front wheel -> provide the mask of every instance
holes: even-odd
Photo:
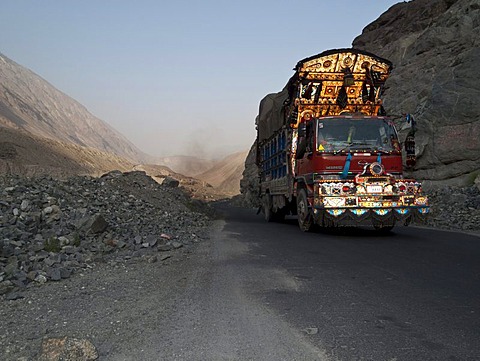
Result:
[[[302,231],[307,232],[311,231],[313,227],[313,218],[308,205],[308,201],[307,194],[305,189],[301,189],[297,195],[297,208],[298,220],[299,226]]]

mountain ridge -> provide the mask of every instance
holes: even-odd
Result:
[[[92,114],[81,104],[52,85],[45,79],[0,53],[0,123],[6,127],[26,130],[35,135],[60,141],[75,143],[80,146],[85,146],[117,154],[134,162],[146,162],[152,157],[143,152],[110,125]]]

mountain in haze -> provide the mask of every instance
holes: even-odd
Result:
[[[216,162],[213,167],[202,173],[196,175],[196,178],[207,182],[213,186],[216,189],[231,195],[239,194],[240,190],[240,181],[242,177],[242,174],[245,168],[245,160],[248,154],[248,151],[243,151],[232,154]]]
[[[176,172],[182,174],[186,176],[194,177],[198,174],[202,173],[208,170],[214,166],[216,162],[215,160],[204,159],[192,156],[176,155],[178,156],[158,157],[155,158],[155,163],[166,166]]]
[[[157,163],[166,166],[172,170],[183,175],[201,180],[212,186],[216,190],[231,195],[235,195],[239,193],[240,189],[240,181],[244,167],[245,159],[249,153],[246,151],[231,154],[219,160],[213,160],[203,159],[191,156],[175,156],[159,158],[155,159]]]
[[[179,181],[179,185],[191,196],[196,199],[200,199],[208,201],[222,199],[232,194],[222,189],[217,189],[205,181],[177,173],[165,166],[153,164],[134,164],[126,159],[111,153],[103,152],[97,149],[80,146],[73,143],[59,141],[43,137],[36,136],[26,131],[12,128],[0,127],[0,176],[5,174],[30,177],[45,176],[61,179],[79,175],[99,176],[111,171],[118,170],[123,172],[142,171],[161,184],[167,178],[173,178]]]
[[[112,127],[88,112],[86,108],[54,87],[37,75],[6,57],[0,53],[0,173],[27,175],[49,174],[55,177],[61,177],[79,174],[100,175],[105,172],[116,169],[124,171],[135,170],[143,170],[160,182],[166,177],[174,177],[192,195],[205,199],[218,199],[225,195],[233,195],[239,193],[239,184],[244,165],[245,152],[236,153],[221,160],[209,160],[190,156],[152,157],[142,152]]]
[[[80,146],[94,148],[104,152],[113,153],[137,163],[144,162],[151,159],[123,136],[108,124],[89,113],[87,109],[75,100],[60,91],[36,74],[11,60],[4,55],[0,53],[0,126],[25,130],[35,135],[63,142],[73,143]]]

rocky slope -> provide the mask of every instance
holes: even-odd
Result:
[[[211,211],[202,203],[193,201],[181,190],[170,183],[160,185],[143,172],[137,171],[125,173],[114,171],[99,178],[77,177],[62,181],[47,177],[29,179],[10,176],[0,178],[0,294],[7,294],[7,299],[20,298],[22,289],[50,281],[57,281],[69,277],[73,273],[89,267],[95,262],[110,260],[121,262],[136,257],[147,257],[152,261],[168,258],[173,250],[196,243],[204,235],[209,221],[205,213]]]
[[[203,199],[219,199],[239,192],[239,181],[243,167],[243,159],[236,154],[225,160],[210,160],[189,156],[155,157],[144,154],[125,138],[105,123],[91,114],[79,103],[62,93],[37,75],[0,54],[0,174],[34,175],[47,174],[58,177],[65,177],[73,175],[99,175],[114,169],[125,171],[135,168],[144,170],[160,182],[167,176],[177,179],[190,194]],[[203,175],[201,180],[192,178],[199,174]],[[157,166],[152,164],[161,164],[167,167]]]
[[[461,185],[471,185],[480,172],[480,85],[478,78],[480,63],[480,6],[479,0],[415,0],[397,4],[393,6],[375,21],[367,26],[353,42],[354,47],[372,52],[393,62],[394,69],[386,84],[387,89],[384,97],[387,114],[400,115],[405,112],[413,114],[418,123],[417,142],[417,165],[413,173],[414,177],[434,183]]]
[[[124,158],[111,153],[103,152],[97,149],[84,147],[71,143],[62,142],[46,138],[42,138],[22,130],[0,127],[0,175],[15,175],[28,176],[49,175],[53,177],[62,178],[75,175],[93,175],[97,176],[115,169],[123,171],[131,170],[134,164]]]
[[[97,149],[106,152],[113,153],[137,163],[144,162],[149,158],[123,136],[106,123],[89,113],[86,108],[73,99],[58,90],[46,81],[34,73],[11,60],[4,55],[0,53],[0,126],[25,130],[35,135],[59,141]]]

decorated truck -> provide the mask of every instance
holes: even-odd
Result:
[[[315,225],[326,227],[370,225],[381,231],[391,230],[399,221],[406,226],[413,220],[423,221],[429,211],[428,200],[422,191],[421,182],[403,177],[402,148],[406,151],[406,165],[413,166],[415,162],[414,126],[413,117],[407,116],[413,128],[405,142],[400,143],[392,118],[386,116],[381,97],[384,90],[384,85],[392,69],[391,62],[367,52],[354,49],[334,49],[299,61],[295,68],[295,72],[281,92],[268,95],[261,101],[256,121],[257,131],[257,165],[259,169],[261,208],[267,221],[282,220],[287,215],[297,215],[300,228],[307,232]]]

